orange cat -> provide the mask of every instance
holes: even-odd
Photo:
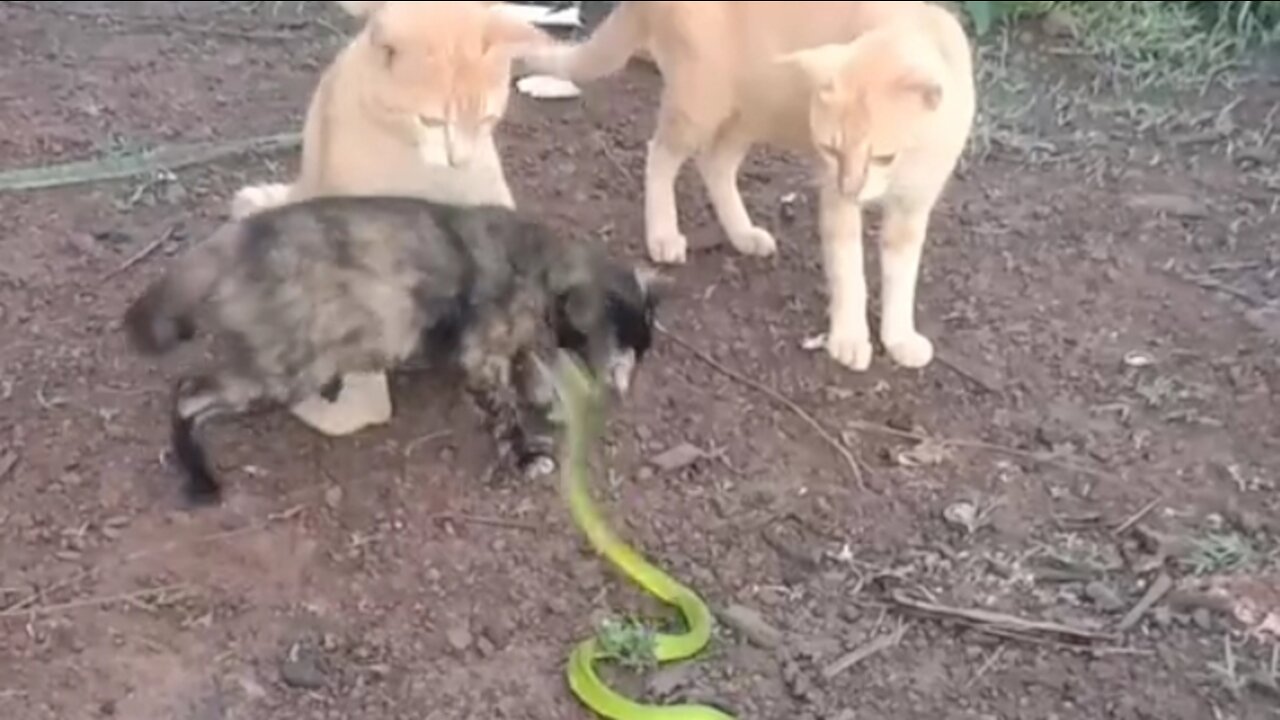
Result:
[[[443,203],[515,205],[494,140],[494,131],[507,109],[513,52],[521,44],[550,42],[542,32],[491,7],[493,2],[393,2],[337,2],[350,13],[366,19],[365,26],[325,71],[311,101],[304,126],[300,174],[293,183],[251,186],[241,189],[232,201],[231,216],[239,218],[261,209],[322,195],[411,195]],[[343,435],[390,420],[392,409],[385,374],[347,376],[335,401],[315,397],[292,408],[295,415],[326,435]]]
[[[914,329],[914,304],[919,265],[931,214],[967,142],[976,108],[970,43],[959,21],[945,9],[921,2],[623,2],[586,42],[534,47],[521,57],[530,70],[581,83],[618,71],[638,50],[648,50],[662,73],[663,87],[655,133],[650,141],[645,176],[645,218],[648,253],[655,262],[684,263],[688,245],[678,226],[674,181],[685,160],[694,157],[719,221],[733,247],[745,254],[768,257],[777,251],[774,236],[751,220],[737,187],[737,171],[750,148],[760,142],[804,153],[815,160],[821,187],[820,225],[830,297],[827,349],[837,361],[855,370],[867,370],[872,359],[862,248],[862,207],[875,202],[884,208],[881,340],[889,355],[904,367],[923,367],[934,357],[932,343]]]

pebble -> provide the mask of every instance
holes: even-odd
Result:
[[[280,665],[281,678],[285,684],[298,689],[314,690],[323,687],[326,682],[314,652],[295,644]]]
[[[447,631],[446,638],[450,646],[457,652],[464,652],[472,646],[474,639],[470,630],[462,626],[457,626]]]
[[[324,501],[329,508],[334,511],[338,510],[342,502],[344,495],[344,490],[339,486],[335,485],[328,488],[324,494]]]

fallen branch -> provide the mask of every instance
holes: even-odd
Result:
[[[1123,633],[1135,626],[1149,610],[1167,594],[1174,587],[1173,578],[1162,572],[1152,583],[1145,594],[1123,618],[1117,623],[1117,630]]]
[[[16,609],[0,612],[0,619],[45,615],[93,607],[100,607],[121,602],[135,601],[164,594],[186,588],[185,584],[175,584],[108,596],[81,599],[59,604],[23,609]]]
[[[278,152],[293,149],[301,143],[299,133],[285,133],[275,135],[229,141],[166,146],[162,146],[136,153],[57,165],[13,170],[0,172],[0,192],[41,189],[115,180],[167,170],[174,170],[251,152]]]
[[[852,472],[853,478],[860,487],[863,483],[863,469],[848,446],[830,432],[809,412],[776,390],[731,370],[677,335],[658,324],[657,329],[678,345],[710,367],[728,378],[768,397],[802,419],[809,426],[842,457]]]
[[[880,653],[899,646],[910,625],[904,622],[899,624],[897,628],[891,632],[882,634],[833,662],[822,670],[823,679],[830,680],[866,660]]]
[[[853,421],[848,425],[854,430],[885,435],[920,442],[931,442],[946,447],[977,450],[1000,454],[1046,465],[1106,480],[1117,480],[1116,476],[1106,471],[1005,446],[973,440],[933,437],[917,433],[895,429],[881,424],[862,421]]]
[[[157,239],[128,259],[118,267],[104,276],[101,282],[105,283],[126,272],[149,257],[166,243],[175,237],[177,230],[177,225],[170,227]]]
[[[1154,510],[1163,501],[1163,497],[1157,497],[1141,508],[1113,530],[1113,537],[1120,537],[1124,535],[1141,521]]]
[[[432,519],[438,522],[451,522],[462,525],[473,525],[538,533],[540,528],[532,524],[498,518],[493,518],[446,512],[433,515]]]
[[[907,610],[937,618],[961,623],[992,634],[1013,639],[1032,638],[1043,636],[1064,640],[1071,644],[1087,644],[1114,639],[1113,634],[1044,621],[1031,620],[989,610],[953,608],[907,597],[903,592],[894,592],[891,597],[894,603]]]

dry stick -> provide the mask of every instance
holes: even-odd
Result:
[[[81,599],[60,604],[32,608],[28,610],[14,609],[0,612],[0,619],[52,614],[91,607],[99,607],[116,603],[132,601],[163,594],[185,588],[186,584],[174,584],[110,596]]]
[[[822,671],[822,675],[825,680],[830,680],[875,655],[898,646],[902,640],[910,626],[908,623],[902,622],[894,631],[882,634],[833,662]]]
[[[1012,637],[1016,637],[1020,634],[1034,635],[1053,635],[1065,637],[1081,643],[1091,643],[1095,641],[1113,639],[1113,634],[1044,621],[1029,620],[1008,614],[978,609],[953,608],[907,597],[903,592],[894,592],[891,597],[893,602],[906,609],[933,616],[979,626],[987,626],[996,631],[1002,631]]]
[[[432,515],[432,519],[438,521],[485,526],[504,529],[518,530],[537,534],[541,528],[531,524],[516,521],[455,513],[445,512]]]
[[[844,443],[829,432],[813,415],[778,391],[729,369],[685,340],[658,324],[657,329],[678,345],[718,372],[732,380],[765,395],[785,407],[804,421],[826,442],[841,455],[851,470],[855,481],[860,487],[863,483],[863,469],[851,451]]]
[[[1006,645],[1001,644],[994,650],[988,658],[978,669],[975,673],[965,684],[963,689],[967,690],[971,688],[985,676],[999,660],[1005,651]]]
[[[1044,457],[1038,454],[1013,448],[980,441],[931,437],[917,433],[895,429],[884,425],[862,421],[852,421],[849,426],[856,430],[880,434],[922,442],[930,441],[957,448],[978,450],[1002,454],[1075,472],[1106,480],[1117,480],[1116,476],[1103,470],[1091,468],[1067,461]]]
[[[170,226],[160,237],[129,258],[117,268],[104,276],[101,282],[105,283],[126,272],[149,257],[175,236],[177,226]]]
[[[1113,530],[1113,537],[1119,537],[1125,534],[1140,522],[1148,515],[1159,506],[1163,499],[1162,497],[1157,497],[1145,505]]]
[[[1170,576],[1165,573],[1161,573],[1148,589],[1144,595],[1126,615],[1117,623],[1117,631],[1126,632],[1137,624],[1145,614],[1173,588],[1174,584]]]

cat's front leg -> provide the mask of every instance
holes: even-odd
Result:
[[[645,228],[647,249],[652,262],[668,264],[684,264],[687,259],[687,239],[679,229],[675,189],[675,183],[680,170],[690,153],[678,148],[659,133],[648,144],[645,174]]]
[[[931,341],[916,330],[914,320],[914,306],[919,270],[930,218],[930,207],[914,207],[891,201],[886,207],[881,237],[882,303],[881,341],[890,357],[899,365],[910,368],[921,368],[929,364],[935,354]]]
[[[751,145],[747,139],[730,130],[725,130],[718,141],[698,155],[697,164],[719,222],[734,248],[747,256],[768,257],[776,254],[777,244],[771,233],[753,223],[746,208],[737,183],[737,176],[741,165]]]
[[[829,298],[829,329],[827,337],[827,351],[836,361],[855,371],[866,371],[870,366],[873,354],[867,318],[867,298],[863,254],[862,211],[856,200],[843,196],[833,188],[823,188],[820,200],[820,226],[824,269],[827,279]]]

